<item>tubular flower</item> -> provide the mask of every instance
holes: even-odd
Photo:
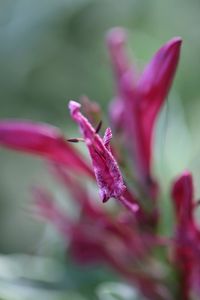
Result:
[[[153,130],[157,116],[165,100],[171,85],[175,73],[179,58],[181,39],[178,37],[172,39],[159,49],[137,80],[135,71],[133,66],[129,65],[127,56],[124,47],[126,40],[125,32],[120,28],[115,28],[110,31],[107,38],[107,42],[115,74],[117,85],[117,94],[116,99],[112,105],[111,110],[111,115],[112,119],[116,125],[122,127],[127,139],[127,143],[132,154],[136,170],[136,175],[143,188],[146,188],[147,192],[150,196],[156,197],[157,191],[157,186],[151,173],[152,153],[152,142]]]
[[[122,176],[116,161],[113,156],[110,150],[110,142],[112,135],[110,128],[107,129],[103,140],[99,136],[86,118],[81,114],[80,109],[80,104],[74,101],[69,101],[69,107],[72,117],[79,125],[85,141],[89,150],[93,165],[94,171],[99,189],[101,198],[105,203],[110,197],[119,198],[121,197],[125,190],[125,187]]]

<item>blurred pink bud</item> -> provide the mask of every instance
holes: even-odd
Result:
[[[120,80],[121,76],[130,68],[129,61],[124,48],[126,43],[126,37],[127,39],[126,33],[122,28],[118,27],[111,29],[107,34],[106,41],[107,39],[107,43],[110,53],[112,62],[115,74],[117,80]]]
[[[200,291],[199,287],[200,279],[200,265],[199,261],[200,253],[200,233],[193,214],[194,209],[193,190],[193,184],[192,175],[188,172],[184,172],[174,183],[172,189],[172,198],[174,202],[176,217],[176,230],[174,251],[175,261],[180,271],[181,287],[182,296],[181,299],[186,300],[190,299],[190,293],[194,288],[197,292],[200,297]]]
[[[194,208],[193,193],[193,182],[191,173],[187,172],[184,172],[174,183],[172,189],[172,197],[174,201],[175,210],[177,222],[183,227],[188,225],[188,223],[193,223],[193,212]],[[183,230],[185,230],[184,227]]]

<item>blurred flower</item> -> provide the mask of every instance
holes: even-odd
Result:
[[[158,237],[152,238],[151,234],[142,232],[134,221],[130,223],[122,217],[120,213],[114,217],[110,215],[104,210],[97,206],[92,200],[84,187],[80,183],[77,178],[72,178],[70,174],[60,165],[54,164],[51,169],[58,180],[61,180],[70,192],[72,197],[81,208],[80,217],[77,223],[61,211],[49,193],[40,187],[33,190],[35,199],[36,215],[39,215],[54,225],[62,235],[65,241],[70,240],[70,246],[69,250],[71,254],[80,264],[97,263],[104,263],[123,275],[128,281],[136,285],[141,290],[143,294],[154,299],[170,299],[169,294],[162,281],[153,274],[151,268],[142,271],[138,269],[141,262],[148,258],[149,253],[153,247],[158,246],[160,242]]]
[[[191,291],[194,290],[198,297],[200,296],[200,263],[199,259],[200,255],[200,231],[197,225],[194,217],[194,213],[195,205],[193,191],[193,184],[192,175],[188,172],[184,172],[174,183],[172,189],[172,197],[174,201],[175,210],[176,216],[176,221],[175,248],[175,261],[179,269],[181,278],[181,285],[182,289],[181,300],[189,299]]]
[[[125,32],[119,28],[115,28],[108,33],[107,40],[117,83],[116,97],[110,108],[111,121],[116,137],[124,133],[123,142],[119,144],[116,139],[115,144],[111,145],[112,133],[111,128],[107,128],[102,138],[100,134],[101,121],[95,130],[94,125],[100,113],[99,105],[94,105],[87,99],[82,109],[86,111],[87,119],[80,111],[81,106],[78,102],[70,101],[69,106],[71,116],[78,125],[81,131],[82,137],[66,139],[58,129],[47,124],[36,124],[29,121],[20,121],[4,120],[0,122],[0,145],[28,153],[39,155],[48,160],[51,173],[58,182],[64,185],[72,198],[79,214],[77,219],[73,218],[59,207],[50,193],[40,186],[33,189],[34,199],[34,205],[37,215],[52,223],[62,235],[65,241],[69,241],[69,252],[80,264],[103,263],[112,268],[120,274],[130,283],[137,287],[145,298],[155,300],[190,299],[191,295],[200,296],[200,266],[199,262],[200,252],[200,233],[194,217],[194,202],[192,176],[189,172],[183,173],[172,185],[172,192],[171,197],[174,204],[176,220],[175,233],[169,238],[159,235],[159,225],[162,217],[158,203],[159,181],[155,180],[151,170],[152,160],[152,140],[156,120],[170,88],[178,62],[181,42],[181,38],[174,38],[161,47],[139,77],[135,73],[135,68],[130,65],[124,49],[125,39]],[[111,213],[106,211],[95,194],[88,191],[85,180],[96,180],[101,200],[105,202],[110,198],[114,198],[123,205]],[[126,172],[130,167],[125,164],[126,160],[121,159],[122,154],[121,147],[125,150],[129,150],[130,157],[134,162],[135,167],[134,171],[136,180],[130,184],[130,178]],[[86,144],[92,163],[91,167],[83,157],[70,143],[82,141]],[[176,276],[177,282],[180,278],[180,284],[171,285],[171,276]],[[171,261],[167,250],[173,248],[173,261]]]
[[[22,120],[2,120],[0,123],[0,145],[28,153],[38,155],[46,159],[61,163],[69,167],[74,170],[88,175],[93,177],[93,172],[89,166],[77,151],[68,143],[59,129],[51,125],[43,123],[35,123],[30,121]]]
[[[181,39],[178,37],[172,39],[159,49],[150,62],[146,67],[138,79],[134,66],[130,65],[124,47],[126,40],[126,33],[120,28],[114,28],[108,33],[107,42],[114,70],[117,83],[117,97],[112,104],[110,112],[111,117],[114,122],[115,127],[122,129],[126,137],[126,142],[130,149],[136,170],[135,173],[139,182],[149,195],[155,198],[157,194],[157,185],[151,173],[152,155],[152,142],[153,130],[155,123],[157,117],[165,100],[172,82],[175,73],[179,58]]]

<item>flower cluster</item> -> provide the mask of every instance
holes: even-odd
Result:
[[[100,126],[94,127],[92,115],[94,111],[98,114],[98,106],[88,100],[84,102],[83,108],[88,118],[82,114],[80,103],[70,100],[69,107],[71,117],[78,125],[82,134],[81,138],[68,139],[61,133],[59,129],[44,123],[34,123],[29,121],[5,120],[0,120],[0,145],[16,150],[40,156],[51,164],[51,171],[65,186],[78,206],[80,211],[79,219],[75,220],[61,210],[47,191],[40,187],[34,189],[35,204],[39,215],[54,224],[65,240],[70,240],[69,250],[74,258],[81,263],[105,263],[122,275],[124,279],[138,288],[144,297],[154,300],[163,300],[178,299],[187,300],[200,297],[200,231],[194,217],[195,206],[192,175],[186,171],[172,183],[171,200],[173,202],[176,222],[175,229],[170,238],[159,235],[159,223],[161,218],[159,198],[159,179],[155,179],[152,173],[152,143],[155,125],[159,113],[165,101],[173,80],[179,59],[181,41],[179,37],[173,38],[159,49],[139,77],[134,66],[130,64],[125,48],[126,38],[124,30],[120,28],[114,28],[107,34],[107,43],[116,81],[116,95],[110,106],[110,119],[116,142],[111,145],[112,133],[111,129],[107,128],[103,137],[99,134]],[[115,198],[118,209],[112,214],[105,210],[105,205],[99,205],[98,196],[90,193],[85,186],[82,178],[92,181],[97,183],[100,197],[103,203],[111,198]],[[86,160],[72,143],[83,141],[88,149],[91,163]],[[158,257],[155,252],[161,248],[163,252],[162,257]],[[172,287],[172,276],[177,282]]]

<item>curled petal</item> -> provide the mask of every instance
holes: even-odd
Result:
[[[90,153],[98,186],[99,186],[100,193],[101,199],[105,202],[111,197],[118,198],[124,193],[125,187],[122,176],[118,167],[117,163],[109,149],[105,146],[103,141],[88,121],[80,112],[80,104],[74,101],[69,101],[69,108],[72,116],[74,120],[78,123]],[[107,129],[107,134],[109,131]]]
[[[93,173],[91,169],[84,160],[81,156],[70,144],[66,142],[59,129],[48,124],[42,123],[36,123],[29,121],[6,120],[2,120],[0,123],[0,146],[4,146],[12,149],[41,156],[48,159],[61,163],[67,166],[75,171],[81,172],[90,176],[93,177]]]

